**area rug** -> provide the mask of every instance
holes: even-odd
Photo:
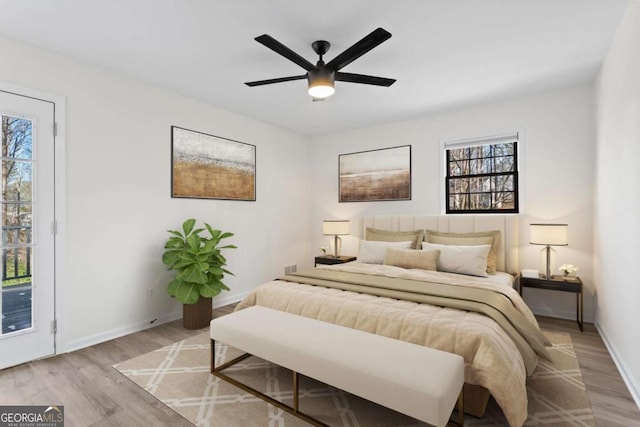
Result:
[[[117,370],[172,409],[197,426],[232,427],[268,426],[273,427],[301,427],[309,424],[209,374],[209,332],[201,334],[113,366]],[[553,363],[541,360],[533,375],[527,380],[528,416],[525,426],[596,426],[570,336],[564,333],[544,332],[554,345],[550,350]],[[412,418],[305,377],[300,378],[300,410],[331,426],[354,427],[415,427],[428,425]],[[292,406],[292,372],[255,357],[251,357],[227,369],[226,374]],[[492,398],[483,419],[465,416],[465,426],[507,426],[504,415]],[[216,349],[216,363],[220,364],[240,354],[239,350],[219,344]]]

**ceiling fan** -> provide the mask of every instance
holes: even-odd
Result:
[[[389,87],[397,80],[386,78],[366,75],[341,72],[340,70],[391,37],[391,33],[381,28],[373,31],[327,63],[323,62],[323,57],[329,49],[330,43],[323,40],[319,40],[312,43],[312,48],[319,56],[318,62],[314,65],[301,56],[272,37],[266,34],[256,37],[255,40],[305,69],[307,73],[301,75],[256,81],[244,83],[250,87],[290,81],[308,79],[308,93],[312,96],[314,101],[324,99],[334,94],[335,90],[334,85],[335,81],[366,84]]]

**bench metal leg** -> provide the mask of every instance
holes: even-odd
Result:
[[[298,377],[298,373],[294,371],[293,372],[293,399],[294,403],[293,408],[295,412],[299,412],[299,390]]]
[[[221,371],[251,356],[251,354],[246,353],[236,358],[217,367],[215,365],[215,340],[211,339],[211,374],[222,379],[239,388],[303,420],[317,427],[329,427],[329,426],[314,418],[299,411],[298,380],[298,373],[293,371],[294,389],[293,394],[294,404],[293,408],[273,398],[222,373]]]
[[[215,340],[211,339],[211,374],[215,374],[215,373],[220,371],[241,361],[251,356],[251,354],[246,353],[239,356],[223,364],[218,367],[215,366]]]

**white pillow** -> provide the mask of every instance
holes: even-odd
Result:
[[[483,245],[463,246],[435,244],[423,242],[422,246],[422,250],[439,250],[440,254],[437,261],[437,270],[442,271],[484,277],[488,277],[487,272],[487,258],[492,245]]]
[[[363,263],[378,264],[382,264],[383,262],[388,248],[399,249],[410,249],[413,241],[397,242],[373,241],[361,240],[360,243],[357,261]]]

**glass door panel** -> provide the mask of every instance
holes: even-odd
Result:
[[[33,121],[28,119],[1,115],[2,133],[2,195],[1,199],[2,235],[1,245],[2,265],[2,302],[1,309],[2,319],[1,336],[32,328],[33,324],[32,264],[32,199],[33,201],[32,184]]]

